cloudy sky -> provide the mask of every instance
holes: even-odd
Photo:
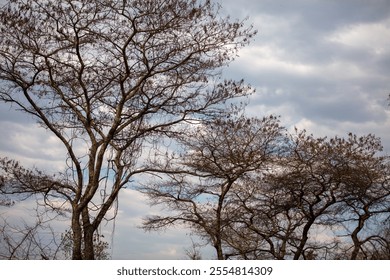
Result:
[[[344,136],[351,132],[361,135],[371,133],[381,138],[386,153],[390,154],[390,110],[388,97],[390,90],[390,0],[384,0],[224,0],[220,0],[224,12],[235,18],[249,17],[248,23],[252,23],[259,33],[251,45],[241,50],[237,59],[224,73],[227,77],[238,79],[243,78],[256,89],[256,94],[250,97],[247,114],[261,116],[268,114],[281,115],[282,123],[291,130],[294,126],[304,129],[318,136]],[[130,190],[122,191],[119,201],[120,207],[115,229],[111,223],[106,229],[107,233],[115,231],[112,253],[114,259],[184,259],[184,249],[190,246],[191,238],[186,231],[178,228],[159,233],[145,233],[137,228],[144,214],[159,210],[149,208],[140,194]],[[54,171],[62,166],[64,151],[55,138],[36,126],[33,121],[5,106],[0,104],[0,129],[3,135],[0,139],[0,155],[12,157],[20,160],[27,165],[35,165]],[[204,254],[211,257],[210,250],[206,248]]]

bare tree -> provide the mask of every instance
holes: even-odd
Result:
[[[199,250],[201,246],[203,245],[196,242],[194,242],[191,238],[191,247],[185,249],[185,253],[187,257],[191,260],[201,260],[202,258],[202,256],[200,250]]]
[[[327,142],[325,138],[315,138],[311,135],[306,135],[304,131],[291,138],[291,150],[286,158],[281,159],[281,162],[284,167],[281,172],[270,176],[269,180],[271,187],[275,187],[283,190],[284,195],[288,197],[288,205],[298,218],[293,220],[296,224],[293,232],[294,237],[289,240],[289,244],[293,259],[297,259],[304,258],[307,246],[310,251],[319,247],[312,244],[308,245],[310,231],[315,225],[321,223],[321,218],[332,212],[332,207],[337,203],[336,192],[339,186],[332,176],[333,167],[328,165],[335,153],[335,146],[331,142]],[[284,204],[284,198],[281,202]]]
[[[297,229],[303,225],[303,215],[295,210],[294,211],[292,200],[286,192],[267,183],[266,174],[264,174],[260,177],[244,181],[241,187],[234,190],[237,218],[230,226],[227,231],[226,238],[226,242],[229,246],[230,254],[240,259],[283,259],[291,257],[290,247],[289,243],[299,238],[296,234]]]
[[[312,137],[303,131],[289,137],[287,150],[274,164],[271,171],[262,175],[263,179],[246,183],[236,194],[237,199],[236,204],[241,205],[238,209],[240,219],[232,224],[229,245],[243,258],[307,259],[320,258],[340,258],[339,251],[343,248],[345,257],[348,251],[351,259],[355,259],[366,251],[378,251],[386,248],[385,238],[378,233],[379,225],[386,220],[389,214],[389,171],[388,156],[380,156],[381,149],[380,140],[372,135],[363,136],[359,138],[351,134],[346,139],[337,137],[329,139]],[[321,238],[315,235],[322,233]],[[350,243],[346,237],[352,238]]]
[[[146,219],[144,226],[147,230],[159,229],[179,223],[183,223],[193,229],[195,233],[207,240],[215,249],[217,259],[226,259],[230,257],[224,250],[224,243],[227,227],[237,219],[239,205],[233,203],[234,199],[233,193],[241,181],[257,172],[261,172],[269,167],[273,158],[278,152],[276,143],[282,139],[283,128],[279,126],[278,118],[271,116],[260,119],[241,117],[235,117],[203,122],[194,131],[185,133],[180,140],[183,147],[183,152],[172,165],[176,164],[181,173],[168,174],[165,183],[158,182],[153,184],[148,184],[141,190],[148,195],[153,204],[159,204],[165,206],[171,211],[165,216],[151,216]]]
[[[4,158],[0,158],[0,209],[1,213],[0,224],[0,259],[55,259],[60,256],[60,252],[59,248],[61,243],[59,236],[53,229],[50,224],[51,221],[57,218],[64,213],[57,210],[53,211],[48,207],[41,208],[38,204],[34,209],[30,209],[29,214],[31,217],[24,219],[22,217],[10,219],[7,215],[8,209],[12,214],[13,207],[17,207],[19,202],[20,203],[28,199],[35,194],[27,193],[14,193],[11,195],[7,195],[7,189],[17,184],[17,186],[34,184],[43,188],[47,181],[41,172],[38,177],[39,171],[35,170],[33,171],[23,168],[18,162]]]
[[[73,242],[72,259],[94,259],[93,239],[95,232],[116,200],[120,190],[127,185],[133,176],[156,169],[152,166],[145,166],[142,156],[147,155],[161,136],[173,137],[179,125],[204,116],[215,116],[223,111],[222,103],[232,98],[247,95],[252,91],[241,82],[226,81],[218,82],[221,68],[234,58],[238,49],[246,44],[255,33],[242,22],[234,21],[220,16],[219,7],[207,1],[161,0],[116,0],[80,1],[68,0],[43,1],[37,0],[12,0],[1,9],[0,16],[0,101],[12,104],[33,117],[45,128],[55,135],[66,148],[68,169],[55,177],[44,174],[47,184],[42,185],[24,184],[7,186],[7,193],[18,192],[41,193],[69,204]],[[112,178],[113,183],[108,186],[103,182],[108,177]],[[98,195],[104,193],[99,202]]]
[[[367,256],[368,255],[369,255],[369,259],[380,260],[390,260],[390,219],[388,219],[384,221],[384,225],[383,226],[379,228],[379,233],[376,239],[375,240],[371,240],[365,251]]]
[[[109,247],[109,243],[104,240],[105,235],[98,233],[100,232],[96,232],[95,231],[93,240],[94,244],[94,255],[96,260],[106,260],[110,259],[110,255],[108,251]],[[72,252],[73,244],[74,240],[72,232],[70,230],[66,230],[61,236],[61,243],[59,247],[59,251],[63,254],[63,258],[66,259],[71,259],[72,257]],[[82,247],[84,247],[84,244],[82,244]]]
[[[5,217],[0,217],[0,259],[18,260],[39,259],[44,259],[44,260],[61,258],[61,241],[58,234],[53,229],[50,225],[51,218],[38,211],[35,216],[27,222],[22,219],[13,219],[11,221]]]
[[[354,135],[350,134],[348,139],[344,140],[340,139],[336,142],[338,148],[337,167],[337,179],[343,187],[340,190],[340,199],[342,203],[338,210],[338,222],[343,225],[353,244],[350,248],[350,259],[354,259],[361,258],[366,259],[372,257],[373,251],[377,251],[382,246],[387,246],[385,239],[381,233],[384,224],[388,223],[390,216],[390,166],[389,157],[377,154],[383,149],[379,139],[371,135],[358,138]]]

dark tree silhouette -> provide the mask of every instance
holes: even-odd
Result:
[[[245,178],[252,177],[255,172],[259,173],[269,168],[273,158],[280,151],[276,147],[278,142],[282,139],[283,128],[279,126],[278,118],[272,116],[261,119],[241,117],[236,118],[218,119],[202,123],[194,130],[182,135],[180,142],[183,148],[183,153],[178,156],[177,160],[171,160],[172,169],[182,170],[180,173],[167,174],[167,180],[163,183],[148,184],[140,190],[147,194],[153,204],[161,204],[167,206],[171,212],[165,216],[150,216],[145,221],[144,228],[148,230],[159,229],[179,223],[183,223],[192,229],[206,240],[214,247],[218,259],[228,259],[228,255],[224,250],[224,240],[226,240],[226,230],[237,218],[239,205],[233,203],[235,199],[234,193]]]
[[[245,184],[236,195],[239,199],[234,203],[242,207],[237,207],[240,217],[230,230],[229,243],[234,251],[243,258],[289,259],[336,258],[365,258],[373,251],[385,251],[387,244],[385,234],[380,232],[382,223],[388,223],[390,212],[390,198],[389,157],[381,155],[382,146],[379,139],[371,135],[361,137],[351,134],[346,138],[335,137],[330,139],[324,138],[316,138],[301,131],[288,138],[288,149],[276,160],[270,172],[262,176],[262,180],[253,180]],[[322,237],[316,237],[319,232]]]
[[[103,0],[91,1],[57,0],[51,1],[29,0],[11,0],[0,11],[0,101],[11,104],[31,116],[59,139],[66,149],[68,169],[55,177],[44,174],[47,184],[42,185],[26,184],[7,184],[7,192],[41,193],[48,197],[68,202],[71,213],[71,223],[73,243],[73,259],[94,259],[93,239],[95,232],[116,200],[120,190],[136,175],[149,171],[161,171],[145,165],[142,156],[148,154],[161,137],[173,137],[179,126],[189,121],[220,114],[224,108],[221,104],[232,98],[248,95],[251,90],[240,82],[219,81],[221,68],[234,58],[239,48],[247,44],[255,32],[241,22],[222,17],[219,12],[219,7],[207,1],[161,0]],[[113,181],[111,186],[104,188],[103,182],[107,174]]]

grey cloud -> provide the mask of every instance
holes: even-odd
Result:
[[[238,3],[233,0],[220,1],[225,11],[233,16],[241,17],[246,15],[252,16],[260,14],[266,14],[275,15],[282,18],[289,16],[298,16],[308,23],[315,29],[330,29],[336,26],[357,22],[370,22],[380,20],[389,16],[390,12],[390,3],[386,0],[375,0],[371,1],[361,0],[296,0],[292,1],[276,0],[263,0],[259,1],[247,0],[242,0]]]
[[[32,124],[37,122],[30,116],[18,110],[19,109],[14,106],[9,105],[11,104],[5,104],[1,102],[0,103],[0,120],[3,121],[10,121],[18,123],[22,123],[27,125]]]
[[[256,38],[256,44],[276,45],[284,49],[288,50],[288,59],[292,60],[311,61],[319,61],[333,58],[337,60],[338,46],[325,43],[323,38],[332,32],[344,26],[350,26],[358,24],[371,23],[379,22],[386,18],[390,18],[390,2],[383,0],[372,1],[368,2],[363,0],[329,1],[320,0],[316,1],[310,0],[285,1],[281,0],[272,0],[254,1],[246,0],[240,1],[239,7],[236,1],[229,0],[222,3],[228,13],[242,17],[246,15],[250,16],[249,22],[255,22],[255,28],[259,29],[259,34]]]
[[[386,120],[386,114],[384,110],[376,110],[382,108],[364,96],[354,95],[347,95],[340,92],[338,98],[329,98],[326,94],[322,96],[315,95],[302,98],[297,98],[296,106],[301,109],[301,114],[315,121],[319,121],[336,120],[340,122],[349,122],[360,123],[369,122],[384,123]]]
[[[370,43],[364,42],[364,37],[358,40],[363,41],[364,45],[348,45],[330,39],[335,35],[363,25],[373,24],[385,27],[390,17],[390,2],[386,1],[319,1],[244,1],[238,6],[232,1],[226,1],[227,12],[237,10],[236,14],[251,16],[260,31],[250,48],[261,48],[257,52],[249,51],[236,60],[225,74],[234,78],[243,78],[257,89],[257,94],[251,98],[250,106],[268,111],[290,108],[286,111],[278,112],[290,120],[308,119],[322,126],[334,126],[334,122],[343,123],[343,128],[348,122],[353,129],[354,124],[373,123],[370,128],[385,136],[384,127],[389,120],[385,101],[390,90],[388,75],[390,71],[390,47],[386,44],[377,47],[384,52],[372,53],[375,48],[369,49]],[[253,112],[260,112],[255,109],[249,109]],[[371,131],[367,130],[361,132],[368,133]],[[263,52],[270,50],[271,54]]]

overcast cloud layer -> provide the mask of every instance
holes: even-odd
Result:
[[[354,0],[332,1],[296,1],[257,1],[243,0],[238,2],[230,0],[222,2],[229,13],[239,17],[250,15],[249,21],[253,22],[259,33],[252,45],[240,52],[240,56],[227,72],[230,77],[242,77],[257,89],[257,93],[251,98],[248,112],[255,115],[271,113],[283,116],[282,120],[286,126],[304,128],[319,136],[345,135],[349,132],[360,134],[373,133],[382,139],[386,152],[390,152],[390,137],[387,132],[390,127],[390,118],[388,94],[390,90],[390,1],[383,0],[365,1]]]
[[[390,154],[390,116],[388,95],[390,91],[390,1],[386,0],[305,0],[286,1],[282,0],[220,0],[223,10],[234,18],[242,18],[249,16],[248,23],[252,23],[259,33],[250,46],[240,51],[238,59],[224,72],[226,76],[238,80],[243,78],[256,89],[256,94],[250,97],[247,114],[261,116],[268,114],[281,115],[282,123],[291,130],[295,126],[307,130],[317,136],[346,136],[349,131],[360,135],[372,133],[381,138],[386,153]],[[127,190],[122,192],[119,201],[120,205],[118,218],[115,225],[115,240],[112,252],[114,259],[184,259],[184,248],[191,245],[190,237],[184,230],[175,229],[157,234],[145,233],[138,228],[141,218],[151,211],[158,211],[148,207],[140,194]],[[30,166],[34,165],[54,171],[64,166],[64,151],[55,138],[38,127],[32,119],[14,111],[0,103],[0,129],[3,135],[0,139],[0,155],[15,158]],[[113,231],[112,224],[105,230],[109,233]],[[204,253],[210,258],[210,249]]]

